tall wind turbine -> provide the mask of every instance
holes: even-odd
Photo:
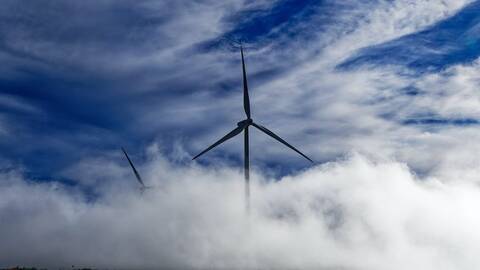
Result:
[[[265,127],[255,123],[251,117],[249,96],[248,89],[246,70],[244,58],[243,48],[240,44],[241,60],[242,60],[243,82],[243,101],[244,109],[247,119],[241,121],[237,123],[237,127],[213,144],[201,152],[192,159],[194,160],[215,147],[232,138],[244,131],[244,166],[245,188],[246,205],[247,211],[249,211],[250,205],[250,189],[249,185],[250,179],[249,144],[249,127],[252,126],[256,128],[278,141],[296,152],[311,162],[313,162],[311,159],[291,145],[274,133]]]
[[[121,148],[131,167],[137,180],[141,186],[140,189],[142,194],[145,190],[152,187],[146,187],[140,175],[136,169],[134,165],[128,155],[125,149],[123,147]]]

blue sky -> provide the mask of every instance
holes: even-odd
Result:
[[[423,30],[412,33],[381,44],[365,48],[345,62],[341,64],[342,68],[350,66],[354,67],[360,64],[376,64],[380,65],[395,64],[405,66],[418,72],[437,72],[441,70],[457,64],[466,64],[471,63],[477,59],[479,55],[478,26],[479,21],[478,12],[480,9],[480,3],[474,1],[452,16],[428,26]]]
[[[0,11],[0,238],[9,251],[0,249],[0,269],[18,265],[58,268],[72,267],[147,269],[162,267],[173,269],[359,269],[359,265],[366,269],[478,269],[480,189],[480,87],[480,1],[466,0],[317,0],[224,0],[169,0],[31,1],[3,0]],[[244,120],[240,53],[226,39],[244,40],[253,119],[272,130],[316,161],[312,164],[259,131],[251,129],[252,211],[248,219],[244,211],[241,135],[194,161],[190,159]],[[141,194],[121,148],[125,146],[147,185],[155,188]]]
[[[293,96],[277,94],[271,86],[287,77],[298,85],[309,84],[301,75],[303,66],[322,61],[331,61],[321,73],[328,69],[347,78],[350,72],[367,69],[382,70],[382,66],[388,67],[395,76],[411,78],[412,84],[404,87],[410,91],[397,99],[416,99],[421,91],[412,86],[416,77],[437,74],[454,66],[472,64],[478,57],[477,31],[479,2],[473,1],[450,11],[448,4],[441,13],[422,20],[409,13],[398,24],[399,30],[382,38],[371,38],[357,47],[346,49],[338,59],[328,59],[332,47],[351,36],[367,36],[359,32],[372,23],[368,8],[381,8],[392,3],[370,1],[362,4],[330,1],[285,1],[218,4],[218,12],[209,10],[209,3],[156,3],[148,1],[111,3],[107,1],[99,2],[71,3],[51,1],[47,4],[7,1],[2,9],[1,43],[2,73],[0,78],[2,134],[0,149],[3,169],[20,167],[35,178],[62,179],[62,171],[83,159],[105,155],[125,145],[140,160],[144,148],[157,141],[165,153],[172,158],[174,145],[180,145],[187,154],[196,153],[241,119],[239,54],[221,38],[226,37],[244,40],[248,45],[247,60],[254,114],[265,118],[267,125],[291,142],[308,152],[319,162],[333,160],[358,149],[347,142],[336,149],[325,150],[308,148],[317,141],[345,135],[354,136],[362,127],[348,126],[336,131],[330,122],[323,131],[320,121],[328,112],[317,118],[311,116],[318,112],[315,104],[305,105],[313,90],[292,93],[297,106],[272,109],[269,104],[280,104]],[[476,117],[467,115],[451,116],[438,115],[434,108],[423,108],[411,115],[397,116],[398,112],[374,112],[372,116],[402,125],[440,126],[445,125],[463,126],[478,124]],[[262,168],[274,168],[273,172],[281,175],[308,165],[272,141],[254,140],[254,148],[266,143],[266,151],[253,151],[254,164]],[[228,144],[205,157],[206,164],[213,157],[223,157],[237,165],[240,161],[240,147]],[[282,134],[289,124],[302,127]],[[192,14],[196,12],[203,14],[198,19]],[[282,117],[288,118],[282,126]]]
[[[386,22],[383,27],[395,29],[382,38],[370,36],[360,31],[380,31],[370,10],[378,9],[378,16],[388,15],[388,5],[403,4],[371,0],[360,5],[352,1],[276,1],[215,4],[201,1],[197,3],[140,1],[133,4],[129,1],[72,3],[57,1],[42,3],[6,2],[0,11],[2,17],[0,45],[2,64],[0,79],[1,124],[0,157],[3,169],[21,168],[36,179],[52,179],[73,178],[62,173],[78,161],[92,157],[109,156],[120,162],[121,155],[111,155],[123,145],[140,161],[146,146],[157,143],[170,159],[176,159],[174,147],[180,146],[186,154],[178,162],[189,163],[187,156],[198,152],[241,119],[241,90],[238,52],[221,39],[225,37],[244,40],[248,44],[247,61],[254,115],[321,163],[339,158],[351,151],[364,151],[364,147],[350,141],[350,136],[391,143],[392,139],[365,135],[374,126],[362,127],[352,122],[355,117],[340,116],[338,127],[334,127],[335,115],[324,126],[322,122],[330,112],[316,108],[328,99],[342,103],[345,91],[336,89],[347,86],[333,85],[327,90],[315,86],[328,79],[328,71],[347,78],[364,70],[381,70],[385,67],[400,80],[410,80],[404,87],[385,89],[386,85],[375,85],[378,91],[361,93],[363,102],[373,102],[368,95],[395,95],[395,100],[384,100],[384,106],[401,99],[405,103],[428,94],[415,87],[415,78],[441,73],[454,66],[474,64],[478,56],[478,1],[449,4],[433,9],[438,14],[430,14],[408,10],[398,21]],[[414,108],[406,115],[400,115],[399,111],[370,111],[371,118],[378,118],[401,129],[403,124],[421,130],[447,125],[463,127],[479,124],[475,114],[442,115],[433,108]],[[275,142],[257,138],[261,134],[253,134],[253,159],[256,166],[280,175],[309,166]],[[240,161],[240,146],[230,143],[217,149],[199,162],[207,164],[215,158],[230,160],[229,165],[238,165]],[[331,63],[319,64],[320,79],[312,86],[312,80],[305,77],[303,67],[326,61]],[[323,141],[329,141],[341,137],[345,142],[335,141],[336,149],[322,149]],[[275,90],[273,85],[291,82],[292,92]],[[377,110],[383,100],[375,100],[370,108],[363,103],[361,110]],[[350,35],[359,38],[359,42],[345,45]],[[338,92],[338,96],[332,99],[323,91]],[[312,104],[310,97],[316,95],[320,104]],[[333,49],[336,45],[351,47]],[[311,88],[302,92],[301,86]]]

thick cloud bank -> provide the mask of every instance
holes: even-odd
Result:
[[[85,200],[81,193],[65,186],[29,182],[16,172],[4,173],[0,182],[0,266],[29,265],[52,267],[86,267],[144,269],[148,268],[197,269],[461,269],[478,269],[480,261],[477,255],[480,248],[480,218],[477,210],[480,205],[480,188],[468,181],[444,181],[445,179],[418,179],[405,164],[387,161],[375,162],[355,153],[347,159],[315,167],[294,176],[288,176],[276,181],[257,175],[253,176],[251,216],[247,216],[244,211],[243,180],[240,172],[222,168],[185,167],[168,162],[160,156],[150,159],[142,168],[150,185],[155,183],[156,188],[141,194],[129,185],[133,180],[127,167],[101,164],[119,176],[114,182],[99,184],[103,188],[97,200]]]

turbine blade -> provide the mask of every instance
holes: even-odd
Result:
[[[245,63],[244,58],[243,48],[241,45],[241,57],[242,61],[243,81],[243,86],[244,90],[243,93],[244,98],[243,102],[244,104],[244,108],[247,118],[249,119],[251,118],[250,107],[250,102],[249,98],[248,87],[246,71]]]
[[[227,134],[219,140],[200,153],[193,158],[192,161],[215,147],[224,142],[234,137],[240,133],[245,127],[245,125],[241,125],[243,126],[239,126]]]
[[[290,148],[308,160],[313,163],[313,161],[308,157],[297,149],[291,145],[274,133],[266,128],[266,127],[259,125],[255,123],[252,123],[252,125],[261,131],[272,137],[286,146]]]
[[[121,148],[127,159],[136,177],[137,181],[141,184],[142,188],[146,188],[145,187],[144,183],[135,167],[129,157],[127,153],[123,147]]]

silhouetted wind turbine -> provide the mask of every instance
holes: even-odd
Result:
[[[131,167],[134,173],[137,180],[140,184],[141,185],[140,189],[142,193],[147,189],[151,188],[153,187],[149,187],[145,186],[145,185],[140,175],[136,169],[134,165],[128,155],[125,149],[123,147],[121,148]]]
[[[244,58],[243,47],[244,46],[240,45],[241,57],[242,62],[243,80],[243,101],[244,109],[247,119],[241,121],[237,123],[237,127],[213,144],[194,157],[193,156],[193,160],[199,157],[210,150],[217,146],[241,133],[243,130],[244,134],[244,166],[245,188],[246,206],[248,212],[249,210],[250,190],[249,186],[249,182],[250,178],[249,171],[250,166],[249,161],[249,126],[253,126],[288,147],[296,152],[311,162],[313,162],[311,159],[291,145],[274,133],[265,127],[255,123],[251,117],[249,96],[245,63]]]

